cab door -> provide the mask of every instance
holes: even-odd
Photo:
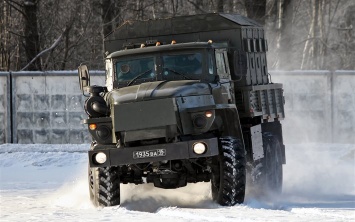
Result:
[[[216,49],[215,51],[216,69],[220,84],[221,84],[222,92],[222,97],[225,97],[227,103],[234,103],[234,99],[233,92],[234,92],[233,87],[233,83],[231,77],[229,64],[228,59],[227,50],[225,49]]]

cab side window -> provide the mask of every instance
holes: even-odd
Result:
[[[208,71],[211,76],[212,75],[214,74],[214,64],[213,55],[210,53],[208,53],[208,61],[209,59],[208,64],[208,68],[209,66]]]
[[[222,78],[228,78],[229,72],[229,68],[228,63],[227,54],[225,50],[216,50],[215,54],[216,62],[217,74]]]

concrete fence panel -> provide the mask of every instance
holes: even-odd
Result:
[[[333,142],[340,143],[355,143],[355,79],[355,71],[335,71],[332,77],[332,102],[332,117],[333,123],[332,127],[333,131]]]
[[[76,71],[57,71],[55,72],[15,72],[11,73],[12,89],[12,108],[15,112],[12,114],[13,134],[13,143],[60,143],[80,143],[89,142],[89,136],[80,121],[86,117],[83,107],[85,99],[80,90],[78,80],[78,76]],[[104,85],[104,72],[91,72],[93,84]]]
[[[11,130],[10,111],[10,106],[9,102],[10,100],[10,74],[6,72],[0,72],[0,144],[2,143],[6,143],[11,141]]]
[[[285,107],[286,117],[283,122],[285,137],[287,143],[317,142],[329,143],[333,142],[340,143],[355,143],[355,137],[353,136],[355,125],[355,71],[313,71],[277,71],[271,72],[273,82],[279,82],[284,84]]]

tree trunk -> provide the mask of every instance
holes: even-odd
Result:
[[[104,37],[111,33],[113,29],[112,22],[112,20],[114,16],[113,14],[114,12],[113,2],[110,0],[102,0],[101,6],[102,8],[102,14],[101,14],[103,25],[103,35]]]
[[[224,0],[217,0],[217,11],[220,12],[224,12]]]
[[[202,0],[187,0],[187,2],[188,2],[192,5],[194,9],[194,13],[197,14],[206,13],[208,12],[204,10],[204,1]]]
[[[312,11],[311,14],[311,20],[308,35],[306,38],[306,40],[302,55],[301,69],[305,69],[309,68],[311,63],[310,60],[313,58],[309,58],[312,56],[312,40],[314,36],[315,20],[315,7],[314,2],[317,0],[312,0],[312,2],[310,2],[310,7]]]
[[[69,37],[70,30],[68,30],[68,31],[64,33],[65,44],[64,47],[64,54],[62,63],[61,68],[61,70],[65,70],[68,57],[69,49],[69,41],[70,35]]]
[[[38,32],[37,19],[37,7],[38,2],[35,0],[28,0],[24,2],[23,7],[25,15],[25,46],[26,60],[28,64],[39,52],[40,50],[39,36]],[[41,63],[39,59],[34,62],[28,67],[28,70],[41,70]]]
[[[170,2],[172,9],[172,17],[175,17],[177,13],[178,7],[178,2],[175,2],[175,0],[171,0],[171,4]]]
[[[313,30],[311,38],[312,38],[312,42],[310,50],[310,63],[311,61],[310,68],[313,69],[318,69],[318,61],[319,57],[318,53],[319,47],[318,41],[319,43],[319,17],[319,3],[322,1],[320,0],[315,0],[313,1],[312,14],[312,23],[314,23],[313,28],[314,26]]]
[[[279,29],[278,44],[277,42],[278,48],[278,55],[279,61],[277,67],[279,69],[292,69],[293,67],[292,60],[293,62],[292,55],[292,45],[293,41],[292,36],[292,29],[293,23],[292,25],[293,15],[293,7],[292,0],[279,0],[281,4],[278,5],[280,6],[279,13]]]
[[[5,1],[6,0],[2,1],[1,10],[1,16],[2,18],[0,22],[0,39],[2,40],[0,43],[0,71],[8,71],[10,67],[10,56],[8,50],[8,37],[9,39],[8,32],[8,24],[9,20],[8,16],[9,12],[9,5],[7,5]]]
[[[303,52],[302,58],[301,69],[321,69],[321,58],[324,54],[325,51],[322,45],[324,44],[323,38],[324,30],[324,13],[323,13],[325,1],[323,0],[312,0],[311,5],[312,12],[311,15],[311,23],[308,36],[305,45]]]
[[[266,0],[256,0],[252,1],[248,0],[245,0],[245,7],[247,12],[247,16],[252,19],[253,19],[262,25],[266,24],[265,23],[266,7]]]
[[[325,14],[326,0],[323,0],[319,1],[318,23],[319,30],[318,35],[319,35],[319,39],[317,43],[319,48],[318,51],[318,61],[317,59],[318,66],[317,68],[319,69],[323,69],[324,67],[324,63],[325,51],[326,45],[324,44],[325,36],[325,23],[324,25]]]

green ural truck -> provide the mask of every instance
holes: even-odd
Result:
[[[111,206],[120,204],[120,184],[134,184],[153,183],[156,188],[173,189],[186,186],[188,183],[211,182],[212,199],[220,205],[228,206],[243,203],[247,182],[250,188],[261,194],[278,194],[282,188],[282,164],[285,164],[285,149],[280,121],[284,118],[284,101],[282,84],[272,83],[267,69],[266,54],[268,46],[263,28],[252,20],[237,14],[214,14],[216,13],[143,21],[128,21],[118,28],[105,39],[106,86],[90,86],[90,77],[87,67],[83,65],[79,67],[79,80],[81,89],[85,95],[90,95],[84,104],[88,118],[83,120],[92,136],[92,141],[89,153],[89,168],[88,172],[91,201],[97,206]]]

